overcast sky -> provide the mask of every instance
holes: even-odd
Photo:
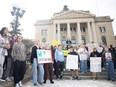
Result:
[[[35,30],[34,23],[38,20],[50,19],[53,15],[53,14],[62,10],[64,5],[67,5],[70,10],[87,10],[94,14],[96,14],[96,16],[110,16],[113,20],[114,18],[113,24],[112,22],[113,26],[114,33],[116,36],[116,0],[0,0],[0,29],[5,26],[9,28],[11,28],[10,27],[9,23],[11,22],[13,18],[10,12],[12,8],[12,6],[17,4],[20,7],[26,10],[26,12],[22,18],[20,20],[21,24],[21,28],[23,28],[23,34],[24,38],[28,38],[33,39],[35,36]]]

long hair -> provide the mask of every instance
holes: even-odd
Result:
[[[0,32],[1,35],[3,36],[4,31],[8,28],[7,27],[3,27]],[[6,36],[7,36],[7,35],[6,34]]]

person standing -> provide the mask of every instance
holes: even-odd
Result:
[[[2,82],[6,81],[2,79],[3,71],[3,65],[5,60],[5,56],[7,56],[8,52],[7,54],[7,49],[11,48],[10,47],[10,44],[9,43],[7,34],[8,32],[8,28],[7,27],[3,27],[0,32],[0,81]]]
[[[73,79],[80,80],[80,78],[78,76],[78,69],[74,70],[75,69],[71,69],[72,79],[75,80]],[[71,47],[70,47],[70,53],[69,51],[68,55],[71,54],[69,55],[74,55],[78,56],[78,64],[80,60],[79,55],[78,53],[77,55],[77,51],[76,53],[72,45]],[[76,78],[74,75],[74,71],[76,71]]]
[[[78,52],[80,56],[80,63],[81,71],[83,74],[87,72],[87,63],[88,53],[84,45],[81,45],[78,50]]]
[[[62,79],[63,75],[64,63],[65,59],[64,58],[64,54],[62,50],[62,45],[58,45],[58,49],[55,51],[55,55],[56,67],[57,67],[56,70],[56,78],[59,79],[59,78]]]
[[[114,49],[114,67],[116,70],[116,46]]]
[[[68,50],[72,44],[71,40],[70,39],[69,37],[66,42],[66,49]]]
[[[9,36],[10,48],[11,49],[7,49],[8,54],[7,58],[7,62],[6,75],[6,79],[7,81],[11,81],[13,76],[13,63],[14,63],[13,59],[11,55],[12,49],[14,43],[12,39],[11,41],[11,38]]]
[[[96,48],[93,48],[93,52],[90,53],[90,57],[100,57],[100,55]],[[93,80],[96,80],[99,76],[99,72],[93,72]]]
[[[107,74],[107,80],[110,80],[115,81],[114,70],[114,64],[112,58],[113,58],[112,55],[111,51],[107,48],[109,47],[105,47],[105,51],[103,55],[103,58],[105,58],[105,62]]]
[[[38,62],[37,55],[37,50],[41,49],[40,45],[40,41],[39,40],[35,40],[34,44],[35,42],[35,44],[32,48],[30,61],[32,65],[32,81],[35,87],[36,86],[40,84],[43,84],[44,73],[43,64],[39,64]]]
[[[22,86],[22,81],[24,77],[26,66],[26,50],[25,46],[22,42],[22,37],[20,36],[18,36],[15,43],[14,44],[12,50],[12,54],[11,52],[12,57],[14,60],[14,72],[13,70],[14,76],[14,81],[15,87],[22,87],[23,85]]]
[[[44,66],[44,82],[43,83],[45,84],[49,74],[50,83],[53,84],[54,84],[53,79],[53,62],[54,60],[52,55],[52,51],[49,43],[46,43],[45,48],[45,50],[50,50],[51,52],[52,62],[50,63],[45,63]]]

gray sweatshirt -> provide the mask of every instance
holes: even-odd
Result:
[[[26,49],[24,44],[22,42],[21,44],[15,43],[13,46],[11,56],[12,54],[12,58],[15,60],[24,61],[26,60]]]

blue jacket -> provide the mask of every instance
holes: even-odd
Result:
[[[55,54],[55,60],[56,62],[61,61],[59,62],[64,62],[65,58],[64,60],[64,54],[62,50],[56,49]]]

